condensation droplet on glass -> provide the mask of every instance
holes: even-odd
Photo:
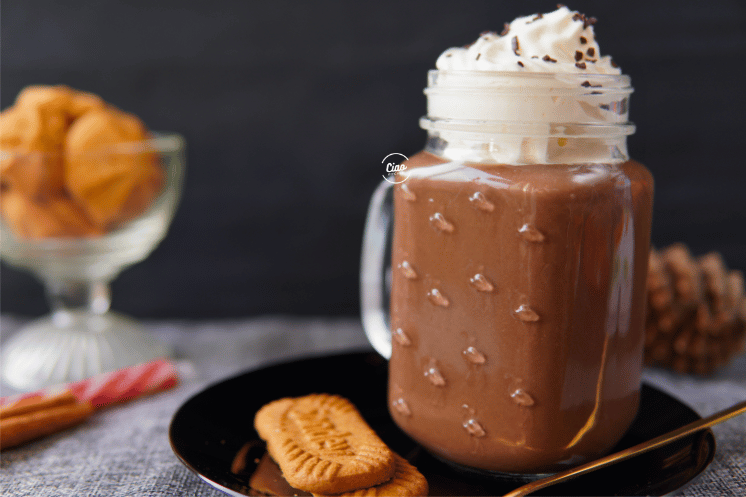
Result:
[[[444,296],[437,288],[433,288],[427,293],[428,299],[434,304],[443,307],[447,307],[451,304],[447,297]]]
[[[530,224],[526,223],[521,227],[518,231],[522,238],[530,242],[544,242],[545,238],[544,234],[535,227]]]
[[[417,279],[418,275],[415,270],[408,261],[403,261],[399,266],[400,269],[405,278],[412,280]]]
[[[520,320],[526,322],[534,322],[539,321],[540,317],[536,312],[527,305],[524,304],[519,306],[515,311],[515,316]]]
[[[523,390],[519,388],[514,391],[511,395],[511,397],[515,403],[521,406],[528,407],[532,406],[535,402],[532,396]]]
[[[436,367],[431,365],[424,373],[425,377],[434,385],[440,387],[445,386],[446,382],[445,378],[443,376],[440,372]]]
[[[486,436],[486,432],[482,426],[477,420],[471,418],[463,423],[463,426],[470,435],[474,437],[479,438]]]
[[[412,344],[411,340],[407,334],[400,328],[396,328],[392,333],[394,339],[398,344],[404,346],[408,346]]]
[[[490,202],[482,192],[475,192],[469,199],[477,208],[481,210],[486,212],[490,212],[494,211],[495,205],[491,202]]]
[[[470,346],[462,352],[466,360],[474,364],[484,364],[486,361],[486,357],[479,351],[473,346]]]
[[[494,289],[494,285],[485,275],[478,273],[470,278],[470,282],[478,291],[485,292],[492,292]]]
[[[393,408],[399,413],[404,416],[411,416],[411,410],[406,402],[402,397],[393,401],[392,404]]]
[[[454,231],[454,225],[447,220],[445,218],[442,213],[435,213],[430,217],[430,221],[433,226],[437,229],[444,232],[451,233]]]
[[[402,183],[401,187],[402,195],[405,200],[412,202],[416,201],[417,198],[415,193],[411,191],[407,185]]]

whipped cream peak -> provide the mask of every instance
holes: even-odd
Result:
[[[575,73],[620,75],[621,71],[609,56],[602,56],[595,38],[593,26],[596,19],[559,5],[557,10],[544,14],[536,14],[518,18],[506,25],[502,33],[485,32],[473,43],[465,47],[450,48],[439,57],[436,63],[437,69],[445,71],[466,70],[475,71],[522,71],[552,73]]]

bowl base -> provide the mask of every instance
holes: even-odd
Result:
[[[8,386],[21,391],[30,391],[57,384],[78,381],[100,373],[119,369],[158,358],[171,356],[170,350],[151,336],[134,319],[112,312],[96,314],[79,311],[59,311],[31,323],[17,332],[2,348],[2,379]]]

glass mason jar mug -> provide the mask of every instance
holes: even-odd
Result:
[[[361,293],[364,328],[373,346],[390,361],[388,401],[391,415],[402,430],[438,457],[473,468],[514,473],[538,473],[558,470],[594,458],[613,447],[633,421],[638,407],[642,361],[645,293],[654,181],[645,167],[627,157],[626,137],[635,131],[628,119],[630,77],[609,75],[430,71],[427,90],[428,114],[419,124],[429,132],[425,150],[412,157],[394,183],[383,182],[372,198],[363,247]]]

